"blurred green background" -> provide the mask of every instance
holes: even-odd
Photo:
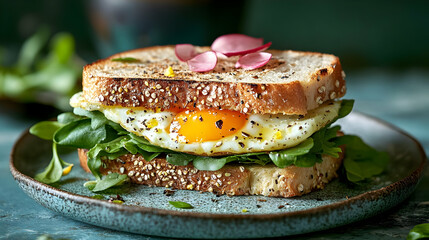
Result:
[[[266,42],[273,41],[272,48],[332,53],[340,57],[343,67],[347,73],[371,69],[380,69],[397,72],[412,69],[429,70],[429,1],[346,1],[334,0],[322,1],[238,0],[234,1],[222,0],[85,0],[41,0],[37,1],[15,0],[0,2],[0,98],[21,102],[35,102],[52,105],[62,110],[69,108],[67,102],[72,93],[79,90],[80,75],[81,69],[84,64],[120,51],[147,46],[182,43],[191,43],[195,45],[210,45],[216,37],[223,34],[236,32],[264,38]],[[51,85],[58,76],[62,76],[61,81],[56,80],[57,85]],[[40,51],[34,52],[35,44]]]
[[[46,25],[54,32],[63,31],[70,32],[75,38],[78,55],[86,61],[91,61],[118,51],[150,45],[187,42],[195,44],[208,45],[220,34],[238,32],[260,37],[273,42],[273,48],[326,52],[340,56],[345,68],[385,67],[390,68],[429,67],[429,1],[343,1],[339,0],[317,1],[244,0],[238,1],[212,1],[202,0],[198,1],[148,0],[70,0],[66,1],[50,0],[29,1],[23,0],[1,1],[0,6],[1,31],[0,45],[13,51],[7,53],[10,62],[14,53],[26,38],[30,37],[41,25]]]

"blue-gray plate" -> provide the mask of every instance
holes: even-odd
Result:
[[[163,195],[164,188],[128,185],[102,194],[105,199],[118,194],[124,199],[124,204],[117,204],[104,200],[92,198],[95,194],[86,189],[82,184],[93,177],[81,169],[75,151],[63,154],[63,159],[76,165],[70,174],[64,177],[56,184],[46,185],[31,178],[47,165],[51,157],[51,147],[50,142],[38,139],[27,132],[22,135],[13,148],[11,156],[10,169],[19,186],[31,197],[44,206],[65,216],[94,225],[129,232],[157,236],[181,238],[252,238],[273,237],[300,234],[332,228],[361,220],[380,213],[396,205],[405,199],[412,193],[421,177],[423,168],[426,161],[426,156],[420,144],[413,138],[399,129],[377,119],[358,113],[353,113],[339,122],[347,134],[357,134],[372,146],[389,153],[391,160],[387,171],[369,182],[359,185],[352,185],[338,179],[329,184],[325,189],[300,197],[286,199],[255,196],[217,196],[211,193],[201,193],[194,191],[177,191],[171,196]],[[170,205],[168,201],[183,201],[191,204],[194,209],[177,209]]]

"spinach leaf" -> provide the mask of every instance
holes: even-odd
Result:
[[[354,100],[345,99],[341,101],[341,107],[340,109],[337,117],[336,120],[342,118],[343,118],[349,114],[352,110],[354,105]],[[334,120],[333,122],[335,122]]]
[[[364,143],[359,137],[351,135],[344,135],[346,136],[337,137],[335,141],[337,145],[346,145],[347,149],[344,160],[344,167],[346,171],[348,180],[352,182],[357,182],[365,180],[377,175],[381,174],[385,169],[389,161],[389,157],[387,153],[378,151]]]
[[[129,57],[125,57],[123,58],[117,58],[111,59],[111,61],[122,62],[126,62],[130,63],[135,62],[139,62],[141,61],[135,58]]]
[[[107,189],[111,187],[120,185],[125,182],[128,178],[128,176],[123,174],[113,173],[110,174],[97,181],[93,189],[91,189],[91,191],[96,192],[102,191]]]
[[[173,152],[173,151],[166,149],[153,145],[147,140],[143,137],[138,136],[132,133],[129,133],[129,135],[132,139],[139,147],[141,149],[148,152],[155,152],[160,153]]]
[[[101,142],[106,139],[106,129],[104,125],[96,129],[91,128],[91,119],[82,119],[84,120],[75,121],[68,124],[64,126],[57,131],[54,136],[54,142],[60,145],[81,148],[89,149],[95,146],[96,144]]]
[[[40,138],[47,140],[53,140],[54,134],[57,130],[64,126],[64,124],[54,121],[42,121],[32,126],[29,131],[32,134]]]
[[[190,204],[185,202],[177,201],[169,201],[169,204],[177,208],[186,209],[193,209],[194,207]]]
[[[74,108],[73,113],[77,115],[84,116],[85,116],[91,119],[91,125],[92,129],[97,129],[106,124],[109,121],[105,118],[104,114],[98,111],[89,111],[79,108]]]
[[[287,148],[289,149],[274,152],[270,152],[269,155],[271,159],[277,167],[282,168],[284,168],[293,164],[297,161],[298,156],[300,156],[309,153],[311,149],[312,149],[314,145],[313,140],[312,138],[308,138],[303,142],[296,146],[292,148]]]
[[[52,145],[52,149],[53,157],[49,164],[45,169],[44,171],[40,173],[35,176],[35,179],[41,182],[48,184],[53,183],[59,181],[61,177],[63,174],[63,167],[68,167],[73,165],[71,164],[66,162],[61,159],[58,154],[57,149],[57,144],[53,143]]]
[[[427,239],[429,238],[429,223],[423,223],[425,224],[420,224],[413,227],[413,228],[409,233],[406,239],[407,240]]]
[[[221,169],[227,162],[227,157],[216,158],[212,157],[197,156],[193,161],[193,163],[194,167],[200,170],[215,171]]]
[[[181,166],[185,166],[189,164],[189,162],[191,162],[198,156],[182,153],[172,153],[166,155],[166,160],[170,163],[174,165]]]
[[[85,117],[79,116],[78,116],[70,112],[65,112],[67,113],[63,113],[57,116],[57,120],[59,123],[66,124],[83,119]]]

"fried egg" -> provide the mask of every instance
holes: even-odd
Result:
[[[98,103],[87,102],[79,93],[72,97],[70,103],[72,107],[93,111],[97,110],[103,113],[107,119],[120,124],[126,130],[147,139],[151,144],[175,151],[208,156],[270,151],[283,149],[295,146],[335,119],[341,106],[340,102],[326,103],[315,109],[308,112],[305,116],[299,115],[265,114],[245,114],[233,111],[213,109],[208,110],[190,109],[173,109],[161,111],[139,108],[130,108],[118,106],[104,106]]]

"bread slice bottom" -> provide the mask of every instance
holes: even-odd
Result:
[[[126,154],[114,160],[108,160],[104,161],[105,167],[100,168],[101,174],[106,175],[111,172],[115,172],[128,175],[131,182],[144,185],[186,190],[194,190],[204,192],[212,192],[220,195],[224,194],[231,195],[262,195],[272,197],[291,197],[303,195],[317,189],[321,189],[331,180],[337,177],[337,171],[341,165],[343,157],[342,152],[338,158],[324,155],[322,163],[318,163],[311,167],[306,168],[291,166],[282,169],[277,167],[273,164],[269,164],[264,166],[259,165],[239,164],[228,164],[221,169],[216,171],[205,171],[199,170],[193,167],[192,163],[185,166],[176,166],[169,163],[162,157],[156,158],[149,162],[144,160],[141,155]],[[87,166],[87,150],[83,149],[78,149],[80,162],[85,171],[90,172]]]

